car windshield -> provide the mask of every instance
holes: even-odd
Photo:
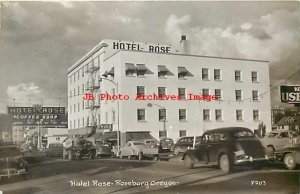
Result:
[[[233,135],[233,136],[237,138],[250,137],[255,137],[254,133],[253,133],[249,131],[236,131],[238,132],[234,132]]]

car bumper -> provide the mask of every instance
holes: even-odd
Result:
[[[265,158],[254,158],[252,157],[240,159],[235,160],[235,164],[241,164],[250,163],[265,162],[271,159],[267,156],[263,157]]]

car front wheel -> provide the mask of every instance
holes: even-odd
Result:
[[[295,169],[296,165],[295,160],[292,154],[290,153],[289,153],[285,155],[284,158],[284,163],[286,167],[290,170],[291,170]]]
[[[194,166],[194,162],[192,158],[190,157],[192,156],[186,155],[184,159],[184,163],[187,168],[192,169]]]
[[[225,173],[230,173],[232,169],[232,164],[231,166],[230,160],[227,154],[224,154],[220,156],[219,161],[219,166],[221,170]]]

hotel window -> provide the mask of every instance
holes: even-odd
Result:
[[[179,109],[179,121],[186,121],[186,109]]]
[[[145,86],[137,86],[137,93],[135,94],[140,95],[145,95]]]
[[[80,127],[80,119],[78,119],[78,127]]]
[[[221,70],[219,69],[214,69],[214,80],[221,80]]]
[[[241,82],[241,71],[239,70],[235,70],[235,81],[239,82],[240,80]]]
[[[258,91],[257,90],[253,90],[252,93],[252,97],[253,101],[258,101]]]
[[[82,101],[82,110],[84,110],[84,101]]]
[[[100,125],[101,124],[100,115],[101,114],[98,114],[97,125]]]
[[[253,110],[253,119],[254,121],[258,121],[259,119],[259,111],[257,110]]]
[[[69,82],[71,85],[72,81],[72,76],[70,76],[69,78]]]
[[[84,94],[84,84],[82,84],[82,94]]]
[[[78,101],[78,112],[80,112],[80,103]]]
[[[158,96],[166,95],[166,87],[158,87]]]
[[[78,92],[77,92],[79,96],[80,94],[80,86],[78,86]]]
[[[179,95],[181,99],[186,99],[186,94],[185,90],[187,89],[184,88],[178,88],[178,97]]]
[[[77,79],[78,81],[80,77],[80,73],[78,69],[77,74]]]
[[[215,95],[217,98],[217,100],[222,100],[222,93],[221,89],[215,89]]]
[[[166,109],[159,109],[159,121],[166,121]]]
[[[242,110],[236,110],[236,120],[239,121],[243,120]]]
[[[83,66],[81,70],[82,73],[82,77],[84,77],[84,68]]]
[[[115,123],[116,118],[115,115],[115,110],[112,110],[112,123]]]
[[[74,114],[76,111],[76,104],[74,104]]]
[[[242,99],[242,91],[240,90],[235,90],[236,100],[237,101],[241,101]]]
[[[258,82],[258,72],[254,71],[252,71],[251,74],[252,82]]]
[[[222,121],[223,120],[222,115],[222,110],[220,109],[216,109],[215,112],[216,121]]]
[[[71,115],[72,112],[72,106],[70,106],[70,110],[69,111]]]
[[[89,126],[90,122],[89,124],[89,117],[87,117],[86,126]]]
[[[165,67],[167,66],[158,65],[158,78],[166,78],[167,75],[171,76],[175,76],[174,75],[173,73],[169,71],[170,70]]]
[[[206,68],[202,68],[202,80],[209,80],[209,70]]]
[[[107,73],[107,75],[110,75],[113,79],[114,77],[114,67],[112,67]]]
[[[209,94],[209,89],[202,89],[202,95],[204,96],[208,96]]]
[[[140,121],[145,121],[145,109],[137,109],[137,120]]]
[[[210,110],[208,109],[203,109],[203,120],[206,121],[210,121]]]
[[[84,118],[83,116],[82,120],[82,124],[84,128],[85,127]]]
[[[76,77],[76,73],[73,74],[73,80],[75,84]]]
[[[126,75],[127,76],[134,76],[136,71],[136,68],[134,64],[130,63],[126,63],[125,65],[126,71],[125,69]]]
[[[186,130],[179,130],[179,137],[186,137],[187,135],[187,134]]]
[[[159,138],[163,137],[167,137],[167,131],[165,130],[163,131],[159,131]]]
[[[72,96],[72,92],[71,90],[69,96],[70,94],[70,99]]]
[[[153,74],[153,72],[148,69],[145,65],[146,64],[137,64],[136,67],[137,76],[142,76],[142,77],[146,75],[144,74]]]
[[[178,78],[181,79],[186,79],[186,77],[193,77],[193,73],[192,75],[185,67],[178,67]]]

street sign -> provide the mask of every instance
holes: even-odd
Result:
[[[112,130],[113,128],[113,124],[102,124],[97,128],[102,129],[108,129]]]
[[[297,104],[295,103],[300,103],[300,86],[289,86],[283,85],[285,86],[280,86],[280,90],[281,102],[288,103]]]

